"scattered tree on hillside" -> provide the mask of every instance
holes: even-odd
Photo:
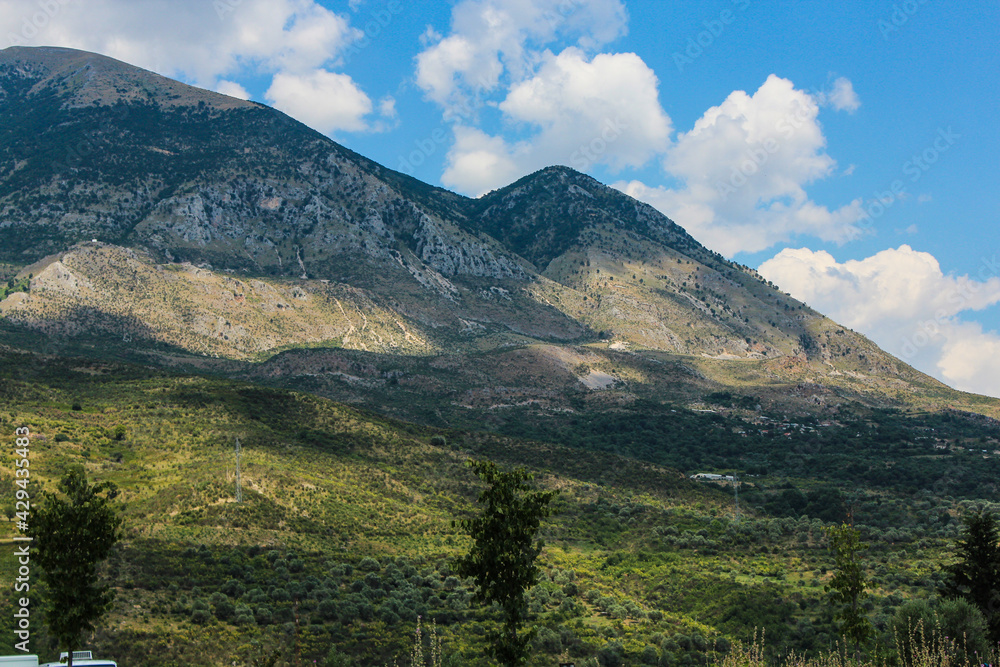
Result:
[[[50,612],[46,618],[46,624],[60,646],[69,652],[68,667],[72,667],[72,652],[78,648],[82,632],[94,629],[94,623],[111,607],[113,592],[109,586],[99,584],[98,564],[109,556],[112,548],[120,537],[119,530],[122,520],[113,501],[118,489],[110,481],[91,486],[81,465],[66,470],[58,485],[59,495],[49,492],[43,493],[40,507],[32,515],[28,531],[33,540],[33,560],[42,567],[41,578],[46,585]]]
[[[549,503],[558,492],[534,492],[527,482],[534,478],[521,467],[508,472],[489,461],[469,461],[472,471],[488,485],[477,500],[483,507],[481,513],[473,519],[460,521],[460,525],[475,541],[469,553],[456,561],[456,572],[461,576],[474,578],[476,585],[475,599],[483,603],[500,605],[503,616],[503,626],[500,631],[490,635],[490,653],[503,665],[515,665],[524,662],[534,630],[521,634],[520,630],[527,616],[526,591],[537,583],[538,571],[535,561],[543,546],[542,540],[534,541],[542,519],[550,514]]]
[[[982,507],[962,518],[965,529],[963,539],[957,540],[958,561],[944,568],[948,578],[944,586],[944,592],[947,596],[964,598],[976,606],[985,616],[992,643],[1000,642],[1000,528],[994,515]]]
[[[862,601],[868,597],[868,581],[859,553],[867,548],[860,540],[859,531],[852,525],[842,523],[839,527],[833,526],[826,528],[830,548],[834,556],[836,570],[825,590],[832,593],[831,597],[834,602],[842,605],[835,615],[841,622],[841,634],[854,645],[856,659],[860,658],[861,649],[872,634],[873,627],[861,605]]]

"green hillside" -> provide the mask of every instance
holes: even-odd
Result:
[[[871,429],[847,452],[861,465],[837,471],[820,455],[827,443],[796,438],[768,473],[745,477],[740,520],[736,522],[730,489],[695,482],[636,451],[632,459],[601,450],[629,449],[613,436],[623,425],[575,425],[582,448],[467,431],[440,431],[387,419],[305,394],[81,359],[43,359],[6,350],[2,362],[4,427],[30,426],[33,480],[49,486],[67,464],[81,462],[96,480],[113,480],[123,488],[127,538],[107,567],[119,593],[115,610],[89,644],[122,664],[205,665],[245,661],[255,645],[281,647],[281,661],[322,659],[335,647],[357,664],[383,664],[406,654],[417,615],[435,624],[453,664],[477,664],[489,612],[470,606],[468,584],[451,575],[448,563],[467,543],[450,522],[471,512],[478,482],[462,465],[469,456],[529,466],[544,488],[558,488],[557,514],[543,526],[545,581],[531,593],[532,621],[541,626],[532,665],[620,652],[630,664],[695,664],[764,626],[772,650],[824,651],[837,639],[822,589],[830,568],[821,526],[840,519],[847,502],[872,546],[867,559],[876,587],[870,614],[881,629],[901,602],[932,593],[964,503],[954,493],[965,484],[968,498],[995,497],[996,459],[971,454],[971,444],[996,437],[997,429],[957,416],[858,415]],[[952,448],[936,456],[928,451],[911,457],[955,479],[936,490],[900,478],[890,483],[868,474],[881,456],[904,457],[907,438],[931,428]],[[669,430],[688,451],[695,432],[710,434],[716,425],[682,409]],[[235,438],[242,444],[243,504],[234,503]],[[50,653],[38,614],[34,622],[37,651]],[[731,438],[727,436],[703,441],[706,455]],[[11,550],[4,549],[3,572],[12,572]],[[5,473],[0,479],[8,498],[13,478]],[[2,470],[12,469],[9,450]],[[662,443],[668,461],[672,442]]]

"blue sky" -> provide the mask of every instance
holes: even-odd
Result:
[[[461,0],[419,3],[405,0],[0,0],[0,47],[16,44],[69,46],[97,51],[193,84],[271,104],[382,164],[474,197],[551,163],[575,167],[656,206],[712,249],[755,268],[798,298],[874,340],[888,351],[958,388],[1000,396],[1000,45],[1000,4],[992,0],[946,3],[937,0],[809,2],[614,0]]]

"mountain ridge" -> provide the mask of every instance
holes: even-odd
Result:
[[[566,166],[547,167],[477,199],[469,199],[385,168],[270,108],[187,86],[108,58],[69,49],[8,48],[0,56],[0,200],[0,255],[31,288],[0,303],[7,324],[54,335],[82,312],[89,324],[74,331],[128,339],[130,350],[149,345],[150,359],[163,361],[165,354],[202,355],[256,363],[293,347],[328,347],[391,355],[475,354],[537,344],[599,349],[651,359],[664,354],[697,359],[753,362],[748,387],[794,379],[825,383],[852,396],[869,391],[895,402],[904,392],[897,385],[936,395],[950,390],[765,282],[756,272],[713,253],[657,210]],[[263,318],[251,313],[250,303],[278,302],[267,294],[280,294],[282,314]],[[723,364],[710,374],[723,387],[745,372]],[[622,378],[596,390],[629,393]],[[148,290],[140,300],[132,287],[141,277]],[[529,393],[546,390],[529,382]]]

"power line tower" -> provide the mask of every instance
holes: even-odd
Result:
[[[237,437],[235,446],[236,452],[236,497],[235,499],[237,503],[242,503],[243,499],[242,495],[241,478],[240,471],[241,449],[239,440]]]

